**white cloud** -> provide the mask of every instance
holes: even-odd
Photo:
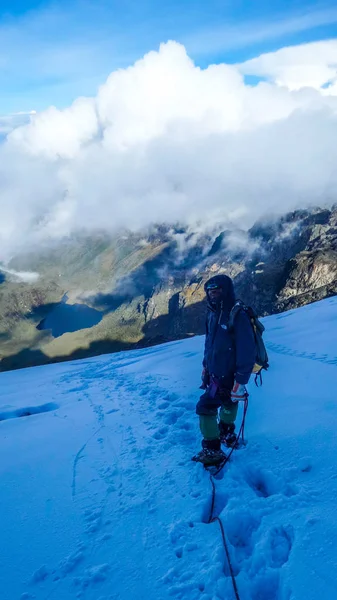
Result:
[[[30,117],[35,114],[35,111],[31,111],[29,112],[21,112],[4,115],[0,115],[0,136],[7,136],[14,129],[18,127],[28,123],[30,121]]]
[[[326,40],[328,41],[315,42],[302,45],[295,47],[289,47],[283,48],[275,52],[265,54],[251,60],[245,62],[239,66],[240,71],[245,74],[252,74],[264,77],[272,81],[281,86],[285,86],[291,90],[298,90],[305,87],[310,87],[316,89],[321,89],[323,85],[337,83],[337,40]]]
[[[155,222],[232,222],[244,227],[266,212],[281,212],[300,206],[336,200],[337,176],[335,167],[337,159],[337,97],[317,88],[317,77],[311,87],[295,91],[272,81],[261,83],[255,87],[245,85],[241,70],[247,72],[243,66],[213,65],[203,70],[195,66],[181,45],[170,42],[161,46],[159,52],[151,52],[131,67],[113,72],[94,98],[81,98],[63,112],[53,108],[31,117],[31,123],[10,133],[7,142],[0,147],[0,259],[26,244],[70,234],[76,228],[138,229]],[[334,45],[328,44],[322,52],[320,65],[329,68],[334,59]],[[305,48],[286,49],[287,65],[296,64]],[[250,72],[261,70],[266,58],[261,56],[255,66],[250,64]],[[276,52],[273,60],[280,61]]]
[[[8,138],[12,144],[17,144],[17,147],[31,155],[42,156],[52,159],[57,158],[59,154],[64,158],[74,158],[80,151],[82,146],[88,141],[92,140],[96,134],[98,125],[94,101],[87,98],[80,98],[73,103],[70,107],[62,111],[57,110],[55,107],[51,107],[31,119],[29,126],[16,128]]]
[[[12,269],[8,269],[3,267],[1,267],[1,271],[10,275],[14,277],[14,279],[17,279],[26,283],[35,283],[39,278],[39,273],[34,272],[30,271],[16,271]]]

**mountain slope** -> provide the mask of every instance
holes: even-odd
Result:
[[[336,254],[337,250],[337,208],[297,211],[281,218],[256,223],[248,233],[237,229],[206,228],[199,231],[184,227],[157,226],[137,234],[124,231],[112,236],[106,233],[82,234],[49,247],[13,258],[0,286],[0,309],[1,370],[73,359],[127,349],[143,347],[201,333],[204,325],[204,299],[203,284],[208,277],[216,273],[226,273],[234,279],[237,295],[254,306],[261,316],[306,304],[333,295],[337,292]],[[40,278],[26,283],[15,277],[15,272],[27,276],[29,269],[39,273]]]
[[[190,460],[200,441],[194,407],[197,400],[203,339],[198,337],[149,349],[1,374],[1,439],[0,552],[3,559],[0,568],[0,587],[2,600],[74,600],[108,600],[151,599],[220,600],[233,597],[218,524],[206,525],[212,492],[207,472]],[[337,594],[335,574],[337,565],[335,504],[337,481],[335,470],[337,411],[333,390],[336,378],[337,297],[265,319],[271,367],[260,390],[251,385],[246,448],[237,451],[216,484],[216,512],[223,519],[241,600],[332,600]]]

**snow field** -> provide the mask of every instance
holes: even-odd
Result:
[[[0,395],[1,447],[0,540],[0,587],[2,600],[141,600],[232,600],[234,596],[218,523],[207,524],[211,499],[211,486],[208,473],[190,460],[201,444],[195,409],[199,391],[203,338],[195,338],[143,350],[1,374]],[[333,600],[337,598],[336,451],[337,404],[335,394],[336,368],[337,298],[331,299],[266,319],[271,367],[260,390],[250,385],[250,404],[247,421],[247,446],[235,452],[233,458],[217,478],[215,513],[222,517],[241,600]]]

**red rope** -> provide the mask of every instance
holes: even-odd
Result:
[[[248,408],[248,394],[247,394],[244,401],[244,405],[242,421],[236,441],[229,453],[223,461],[217,471],[212,474],[209,470],[212,489],[212,499],[208,524],[218,521],[220,528],[224,547],[228,564],[235,596],[236,600],[240,600],[237,584],[226,538],[224,526],[219,516],[214,516],[214,512],[216,493],[214,478],[223,468],[226,465],[234,451],[238,446],[241,437],[244,444],[244,435],[245,421]]]

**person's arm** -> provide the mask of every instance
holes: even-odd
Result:
[[[208,328],[208,317],[206,317],[205,328],[205,337],[204,350],[204,354],[202,364],[205,369],[206,367],[206,356],[209,331]]]
[[[203,368],[201,377],[202,381],[201,389],[206,389],[209,384],[209,374],[207,368],[207,364],[206,355],[208,350],[209,334],[208,321],[208,317],[207,315],[205,326],[205,337],[204,354],[202,364]]]
[[[236,367],[235,380],[238,384],[243,385],[247,384],[253,369],[255,363],[256,353],[256,348],[253,330],[248,316],[242,311],[240,311],[235,319],[234,328],[236,352]]]

